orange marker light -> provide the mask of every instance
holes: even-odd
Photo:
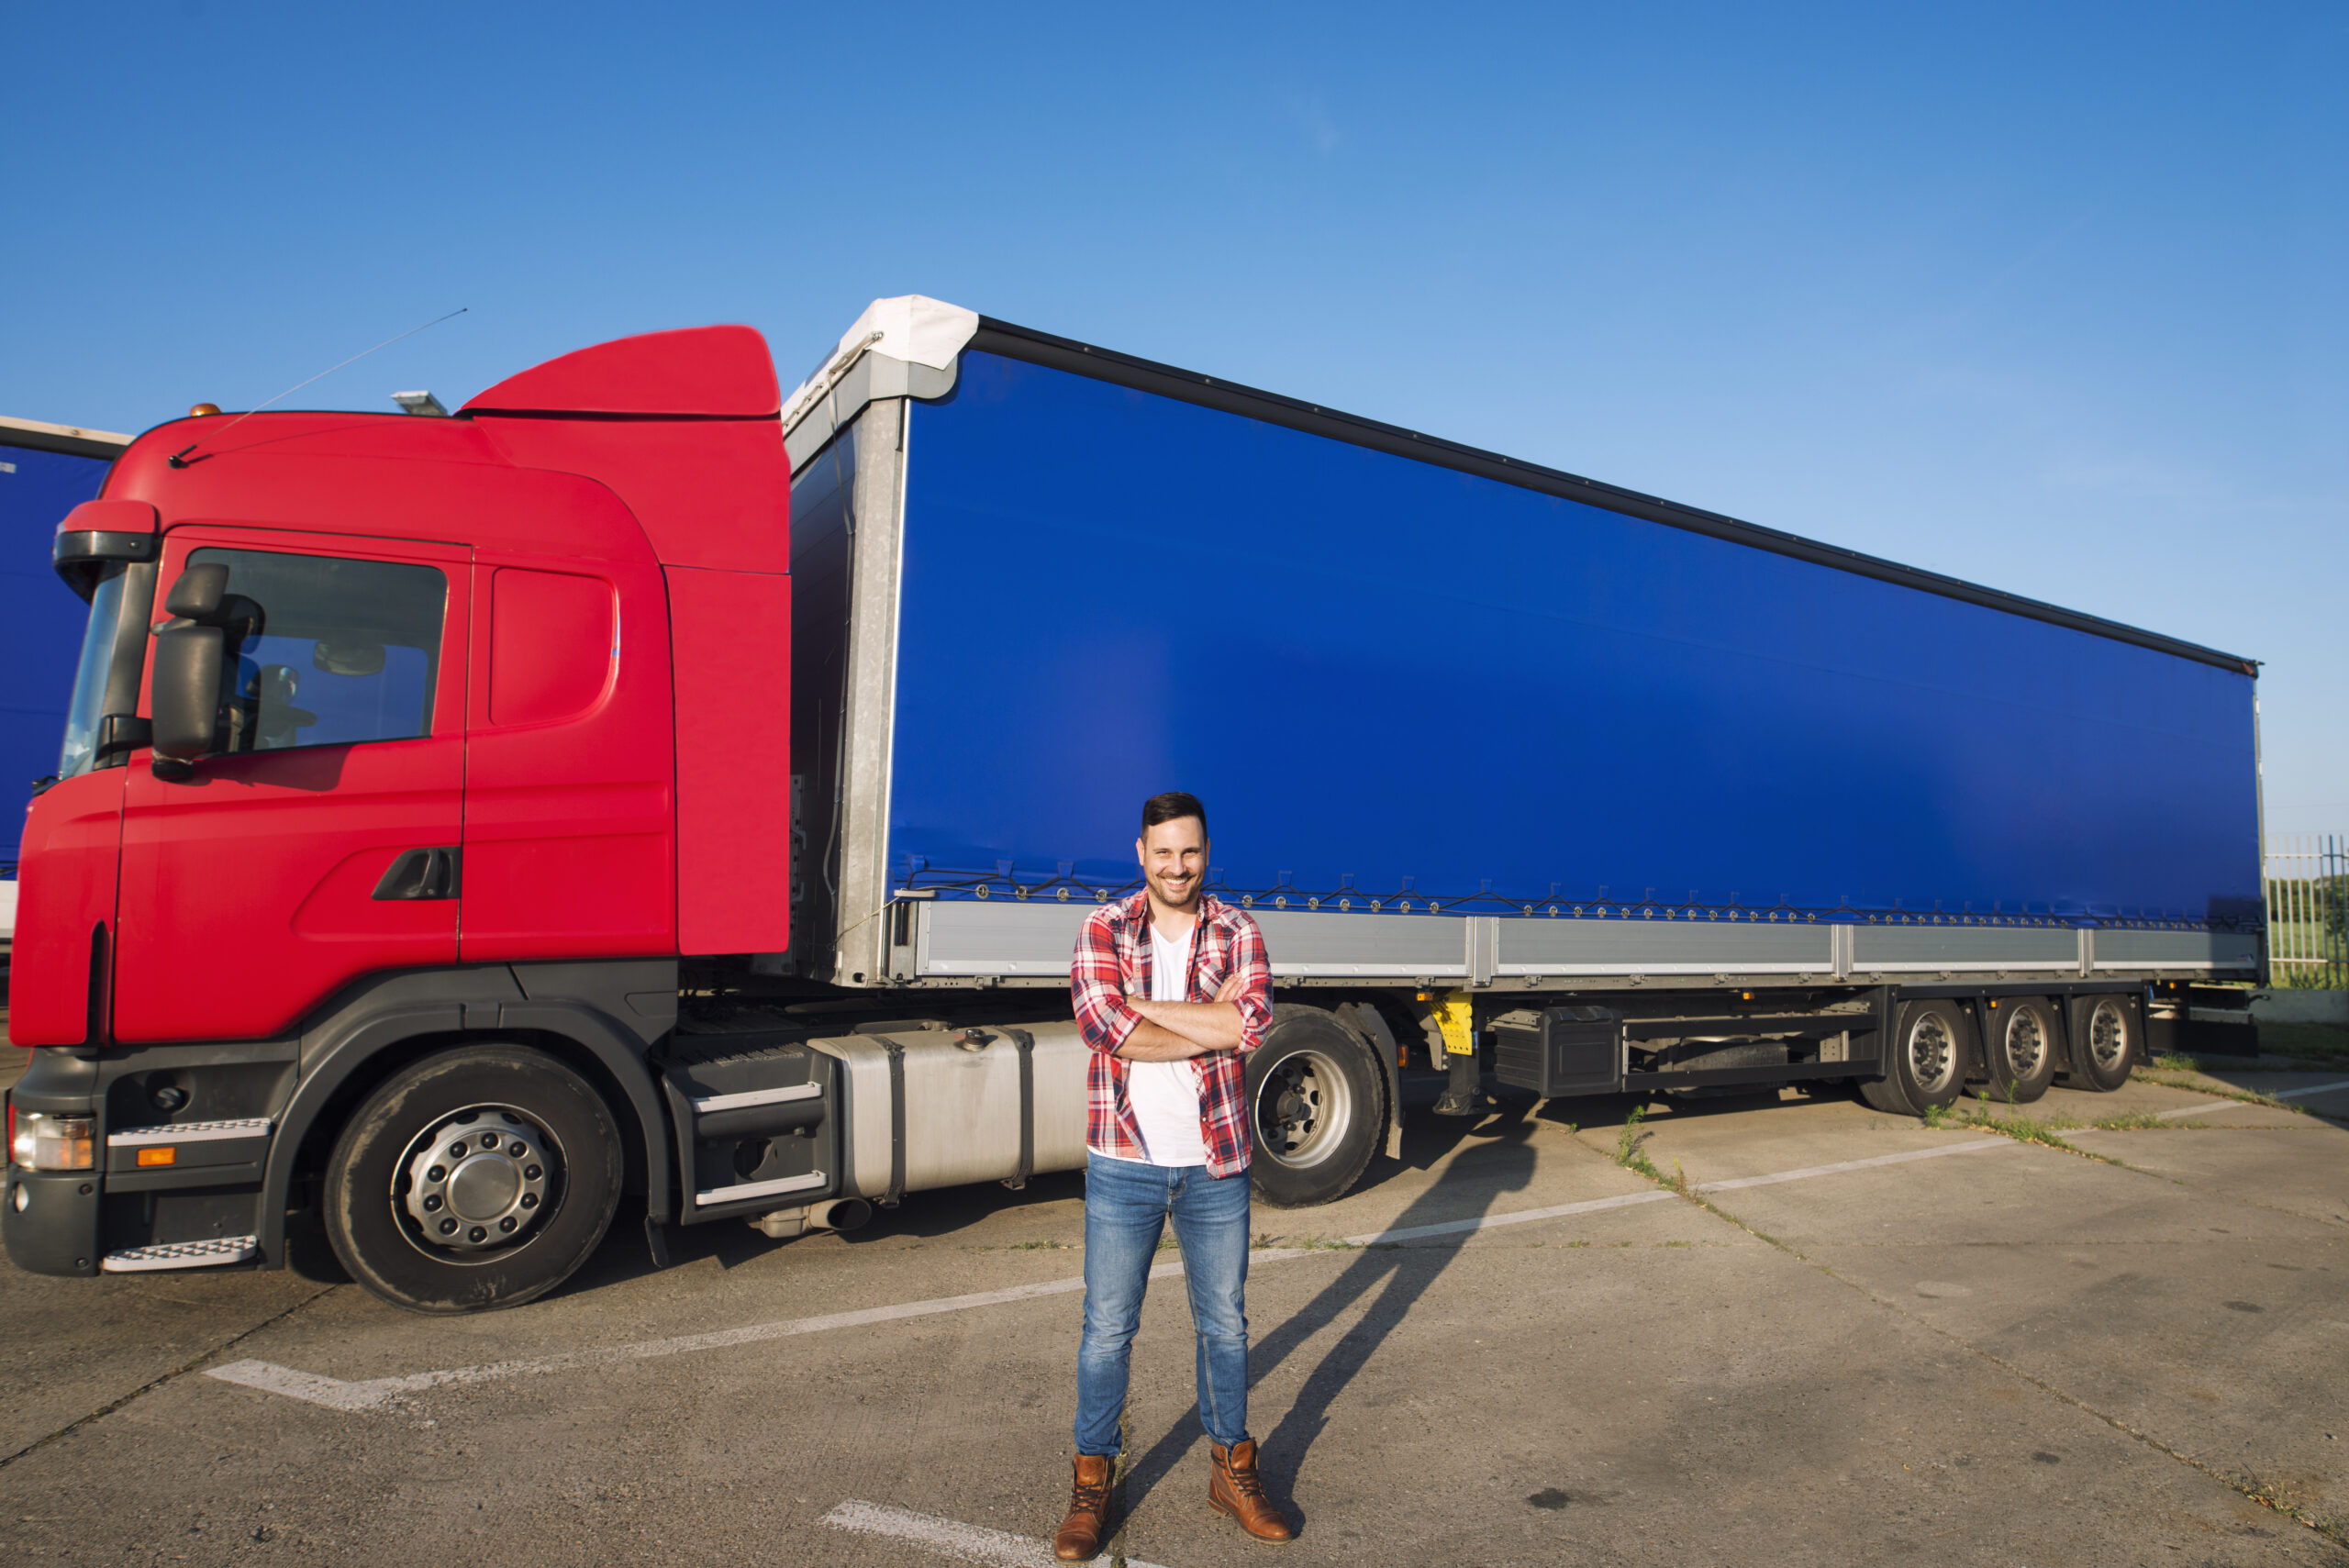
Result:
[[[165,1166],[174,1165],[176,1162],[176,1146],[150,1146],[139,1149],[135,1163],[140,1167]]]
[[[206,402],[193,405],[188,411],[191,417],[195,417],[217,416],[221,413],[221,408],[216,404]]]

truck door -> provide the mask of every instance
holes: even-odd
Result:
[[[155,777],[145,750],[132,757],[124,796],[113,1032],[125,1042],[264,1038],[282,1033],[342,984],[372,971],[454,962],[459,931],[470,550],[462,547],[212,527],[175,529],[167,540],[156,605],[188,566],[226,564],[228,592],[257,604],[260,614],[225,657],[216,750],[180,782]]]

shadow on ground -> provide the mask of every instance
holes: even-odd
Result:
[[[1357,1320],[1325,1350],[1275,1429],[1259,1438],[1264,1474],[1275,1495],[1290,1494],[1306,1456],[1327,1426],[1331,1405],[1458,1254],[1469,1233],[1428,1243],[1364,1249],[1309,1302],[1251,1346],[1251,1390],[1364,1298],[1371,1298]],[[1420,1133],[1407,1140],[1407,1163],[1429,1163],[1471,1140],[1482,1146],[1462,1151],[1433,1184],[1390,1222],[1389,1229],[1482,1218],[1507,1194],[1523,1190],[1531,1181],[1536,1156],[1530,1141],[1534,1130],[1524,1106],[1502,1105],[1483,1118],[1419,1119]],[[1205,1436],[1195,1407],[1144,1452],[1129,1462],[1121,1478],[1120,1518],[1130,1518],[1133,1510]]]

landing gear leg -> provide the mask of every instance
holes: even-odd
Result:
[[[1433,1106],[1434,1114],[1453,1117],[1470,1117],[1481,1115],[1484,1109],[1479,1056],[1475,1053],[1459,1054],[1446,1052],[1450,1081]]]

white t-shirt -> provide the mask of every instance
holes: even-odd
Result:
[[[1164,1167],[1204,1166],[1208,1158],[1201,1128],[1197,1070],[1191,1061],[1127,1062],[1127,1096],[1142,1140],[1147,1163]],[[1189,962],[1197,929],[1170,942],[1152,922],[1151,928],[1152,984],[1152,1001],[1187,1001]]]

